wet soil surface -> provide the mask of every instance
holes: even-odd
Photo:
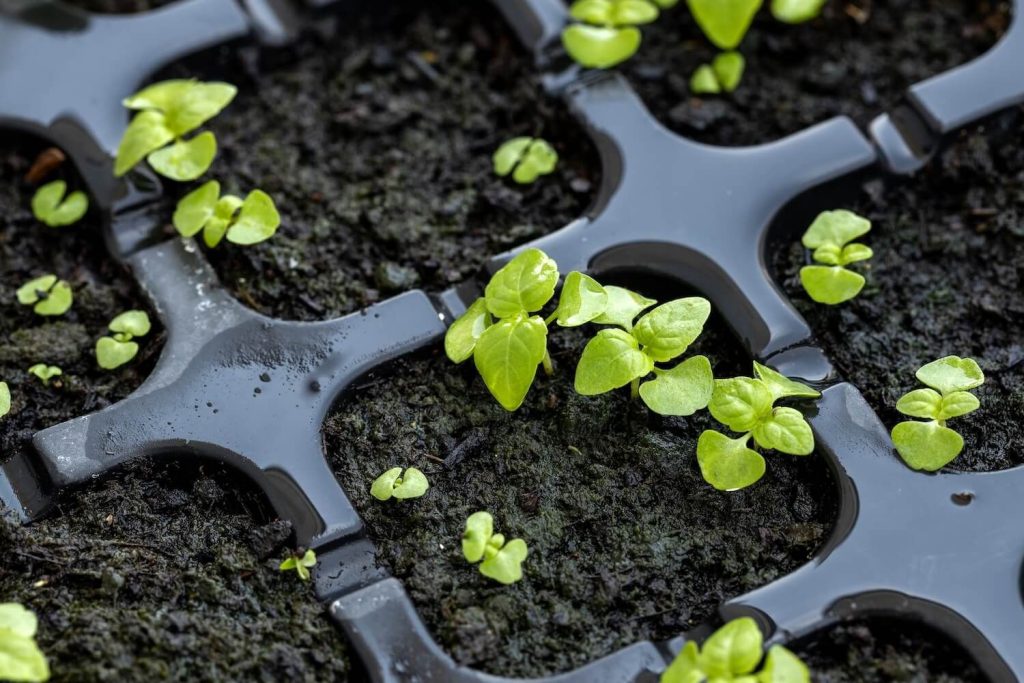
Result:
[[[570,670],[639,640],[670,638],[710,618],[720,602],[774,580],[806,562],[826,538],[835,517],[835,487],[823,458],[770,455],[766,478],[749,490],[728,494],[715,491],[702,480],[694,455],[698,435],[715,424],[706,412],[691,418],[660,418],[630,399],[626,389],[590,399],[574,393],[571,377],[587,337],[581,332],[560,330],[549,337],[557,374],[539,377],[522,409],[507,414],[489,395],[471,363],[456,368],[438,351],[398,364],[391,375],[373,378],[342,404],[325,425],[327,454],[378,548],[378,562],[402,580],[436,640],[460,663],[502,675],[528,677]],[[497,531],[527,540],[530,551],[523,581],[507,588],[488,580],[460,556],[460,540],[466,517],[479,509],[493,513]],[[370,483],[387,468],[412,465],[424,470],[433,486],[422,499],[382,504],[369,496]],[[732,337],[716,323],[692,351],[710,355],[718,377],[749,374],[751,368]]]
[[[275,570],[289,540],[290,527],[273,521],[262,499],[239,479],[217,472],[179,472],[144,466],[63,497],[49,517],[27,528],[0,514],[0,598],[24,603],[40,617],[39,643],[49,658],[55,681],[350,681],[347,648],[305,583]],[[92,347],[112,316],[130,308],[147,308],[129,274],[107,257],[94,216],[72,227],[52,230],[35,221],[28,206],[32,191],[21,179],[39,150],[2,139],[0,145],[0,377],[11,386],[13,411],[0,421],[0,449],[3,459],[28,450],[35,431],[102,408],[137,388],[151,368],[163,341],[159,326],[141,342],[140,358],[117,372],[102,372],[96,364]],[[51,271],[74,285],[75,305],[67,315],[48,322],[15,302],[14,290],[28,279]],[[39,360],[63,367],[64,375],[47,387],[25,370]]]
[[[993,45],[1009,24],[1009,2],[993,0],[831,0],[819,18],[805,25],[791,26],[775,21],[765,6],[739,49],[748,61],[745,76],[737,92],[721,96],[693,96],[689,89],[689,78],[700,64],[709,63],[717,52],[700,31],[683,3],[667,11],[657,23],[645,28],[641,50],[624,69],[654,115],[671,128],[688,137],[713,144],[732,146],[769,142],[837,115],[848,115],[862,127],[895,104],[910,85],[971,60]]]
[[[287,55],[248,62],[250,78],[240,80],[237,68],[228,73],[242,87],[238,98],[212,124],[221,150],[210,176],[220,179],[225,190],[243,194],[258,186],[273,195],[284,221],[274,239],[250,249],[224,244],[211,258],[225,284],[244,302],[262,312],[287,319],[325,319],[353,311],[415,286],[437,291],[475,275],[487,258],[561,227],[584,214],[599,181],[599,163],[588,139],[558,101],[544,96],[530,61],[505,23],[488,4],[447,2],[426,5],[398,1],[380,13],[342,17],[338,29],[309,37]],[[527,187],[495,176],[490,157],[502,142],[519,135],[542,136],[561,154],[556,172]],[[180,66],[177,75],[198,73]]]
[[[855,383],[889,428],[904,418],[893,408],[901,395],[919,386],[913,374],[919,366],[949,354],[976,358],[986,373],[987,382],[975,392],[982,402],[979,411],[949,422],[965,439],[964,452],[949,466],[953,469],[978,471],[1002,469],[1024,463],[1024,427],[1020,420],[1024,407],[1024,209],[1024,110],[1013,110],[963,134],[914,179],[886,187],[872,182],[859,199],[847,207],[873,220],[873,230],[865,239],[876,254],[865,271],[868,281],[859,298],[835,308],[812,304],[798,282],[798,272],[805,259],[797,234],[776,254],[779,277],[843,376]]]
[[[937,632],[917,624],[883,620],[872,620],[839,625],[822,633],[795,650],[811,668],[815,683],[984,683],[988,680],[978,669],[971,658],[957,645]]]

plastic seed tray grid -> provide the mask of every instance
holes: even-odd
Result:
[[[802,194],[858,184],[867,175],[906,174],[921,169],[951,132],[1024,100],[1024,2],[1016,0],[1013,24],[1000,43],[974,62],[910,87],[902,104],[873,122],[866,135],[846,118],[836,118],[769,145],[725,149],[694,143],[660,126],[621,75],[568,68],[557,43],[568,16],[562,0],[493,0],[535,58],[550,96],[563,98],[594,139],[603,163],[603,187],[588,215],[530,245],[546,250],[565,271],[645,271],[684,282],[706,294],[754,358],[784,373],[825,387],[812,422],[820,456],[828,460],[839,486],[839,517],[831,536],[814,560],[786,577],[720,606],[721,618],[752,615],[773,642],[785,643],[850,616],[889,615],[922,620],[958,641],[996,683],[1024,679],[1024,467],[994,473],[915,474],[895,457],[887,432],[857,389],[838,377],[803,320],[769,277],[763,254],[770,225],[782,209],[799,205]],[[118,182],[111,175],[111,157],[128,118],[118,103],[168,63],[206,48],[244,38],[275,46],[296,38],[305,13],[314,16],[335,1],[312,0],[302,13],[271,0],[186,0],[133,16],[95,16],[54,3],[0,4],[0,127],[37,134],[68,151],[106,217],[106,236],[111,252],[130,266],[168,330],[167,344],[152,375],[133,395],[108,409],[44,430],[33,438],[38,457],[15,457],[0,469],[0,499],[28,521],[44,512],[54,490],[89,480],[143,456],[204,457],[228,462],[259,483],[280,516],[292,522],[299,543],[317,549],[316,593],[345,631],[374,682],[505,680],[458,666],[434,643],[400,582],[378,569],[362,523],[324,460],[319,428],[330,407],[354,380],[386,362],[441,340],[448,324],[479,294],[479,281],[431,297],[416,290],[339,319],[318,323],[281,322],[253,312],[226,294],[195,244],[158,236],[160,185],[142,172]],[[654,681],[688,636],[663,643],[640,642],[577,670],[546,679],[556,683]],[[506,253],[491,260],[492,271],[510,257]]]

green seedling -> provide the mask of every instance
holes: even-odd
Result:
[[[191,237],[202,231],[204,242],[210,248],[216,247],[225,237],[231,243],[246,246],[262,242],[273,236],[280,225],[280,216],[272,199],[260,190],[252,190],[244,200],[232,195],[220,196],[220,184],[216,181],[209,181],[179,200],[173,218],[173,225],[183,237]]]
[[[38,620],[35,614],[18,603],[0,603],[0,679],[7,681],[24,682],[41,682],[49,680],[51,674],[48,662],[36,643],[35,638],[38,628]]]
[[[5,416],[11,411],[11,395],[9,387],[6,382],[0,381],[0,418]]]
[[[190,181],[199,178],[211,165],[217,150],[215,135],[210,132],[203,132],[187,140],[182,137],[193,131],[224,109],[235,97],[237,90],[232,84],[214,82],[208,83],[191,80],[168,80],[148,87],[124,100],[123,104],[126,108],[137,111],[120,142],[115,162],[114,174],[119,178],[145,158],[157,173],[176,181]]]
[[[757,623],[750,617],[741,617],[728,622],[707,638],[702,647],[693,641],[688,641],[675,659],[661,675],[660,683],[804,683],[811,683],[809,668],[793,653],[781,645],[774,645],[768,651],[767,656],[763,656],[763,637]],[[763,659],[763,665],[760,671],[755,671]]]
[[[657,19],[660,9],[674,6],[678,0],[578,0],[570,7],[570,15],[578,22],[567,27],[562,34],[562,41],[567,53],[578,63],[588,68],[609,68],[627,60],[637,52],[641,43],[641,33],[637,26],[649,23]]]
[[[505,177],[511,173],[514,181],[520,184],[528,184],[534,182],[539,176],[553,173],[559,159],[557,153],[549,143],[542,139],[527,137],[516,137],[502,144],[493,156],[494,171],[498,176]]]
[[[381,475],[373,482],[370,492],[373,497],[381,501],[386,501],[392,498],[400,500],[416,498],[423,496],[429,488],[429,483],[426,477],[419,469],[412,467],[406,469],[404,473],[402,467],[396,467],[388,470]]]
[[[485,576],[506,585],[514,583],[522,578],[522,563],[528,555],[528,549],[524,540],[516,538],[506,542],[504,536],[493,532],[493,518],[489,513],[480,511],[470,515],[466,522],[466,526],[462,539],[462,549],[465,559],[472,564],[479,562],[479,571]]]
[[[63,374],[61,368],[55,366],[51,366],[44,363],[40,363],[29,367],[28,372],[41,380],[44,385],[49,385],[50,380]]]
[[[704,355],[693,356],[670,368],[657,367],[657,363],[666,363],[680,357],[702,332],[711,310],[710,303],[701,297],[683,298],[658,306],[633,323],[636,316],[657,302],[625,289],[612,286],[605,288],[608,300],[605,311],[592,321],[599,324],[609,324],[617,327],[603,329],[586,345],[576,370],[575,390],[582,395],[598,395],[630,384],[632,396],[641,398],[650,409],[659,414],[681,416],[690,415],[708,405],[715,384],[710,362]],[[653,372],[654,379],[641,381]]]
[[[717,94],[723,92],[731,93],[736,90],[740,83],[745,69],[745,60],[740,53],[732,51],[722,53],[716,56],[711,65],[704,64],[697,69],[691,79],[690,86],[691,91],[696,94]]]
[[[61,316],[71,308],[73,301],[73,294],[70,284],[63,280],[58,280],[57,275],[49,274],[31,280],[16,291],[16,296],[19,303],[33,306],[33,311],[39,316]]]
[[[98,363],[101,368],[107,370],[113,370],[133,360],[139,352],[139,345],[134,339],[148,334],[151,329],[151,323],[148,315],[145,311],[132,310],[119,315],[112,320],[108,327],[113,334],[99,339],[96,344],[95,351]]]
[[[73,224],[80,220],[88,209],[88,197],[83,191],[74,191],[65,197],[67,186],[64,180],[55,180],[39,188],[34,195],[31,204],[33,213],[37,219],[50,227],[61,227]]]
[[[762,0],[687,0],[690,10],[698,24],[709,40],[717,47],[724,50],[733,50],[738,46],[749,29],[754,17],[762,4]]]
[[[754,361],[755,378],[741,377],[717,381],[708,407],[713,417],[732,431],[742,433],[738,438],[732,438],[713,430],[705,430],[699,438],[697,449],[698,462],[705,480],[717,489],[727,491],[742,489],[756,483],[764,474],[766,467],[763,456],[747,445],[752,438],[757,447],[794,455],[808,455],[814,450],[814,439],[810,426],[798,410],[788,407],[776,407],[775,402],[787,398],[819,398],[820,392],[794,381]]]
[[[847,268],[848,265],[870,259],[874,255],[870,247],[852,241],[868,233],[871,228],[871,222],[847,210],[821,212],[801,239],[804,247],[813,251],[812,257],[818,265],[804,266],[800,272],[800,279],[804,288],[813,300],[819,303],[834,305],[848,301],[857,296],[864,287],[865,279],[862,275]]]
[[[310,571],[317,563],[317,558],[315,552],[311,549],[307,549],[301,557],[297,555],[293,555],[285,559],[279,566],[279,571],[284,571],[295,570],[301,580],[308,581],[312,575]]]
[[[985,382],[984,373],[974,359],[949,356],[922,366],[915,374],[918,380],[930,388],[913,390],[903,396],[896,405],[897,410],[905,415],[926,420],[900,422],[892,431],[892,440],[900,456],[913,469],[928,471],[939,470],[958,456],[964,447],[963,438],[955,431],[947,427],[947,420],[969,414],[980,408],[980,400],[969,391],[980,386]]]
[[[771,11],[774,18],[783,23],[794,24],[804,23],[818,17],[828,0],[772,0]]]

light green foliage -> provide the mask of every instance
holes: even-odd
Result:
[[[11,395],[9,387],[6,382],[0,381],[0,419],[9,413],[11,408]]]
[[[307,549],[303,556],[292,555],[284,560],[279,566],[279,571],[284,571],[295,570],[301,580],[308,581],[312,575],[310,571],[317,563],[317,558],[315,552],[311,549]]]
[[[402,467],[396,467],[388,470],[381,475],[373,482],[370,492],[373,497],[381,501],[386,501],[392,498],[400,500],[422,497],[430,487],[427,478],[419,469],[412,467],[406,469],[404,473]]]
[[[846,210],[821,212],[801,240],[806,249],[813,250],[813,260],[820,265],[804,266],[800,272],[801,283],[813,300],[819,303],[834,305],[850,300],[859,294],[865,283],[865,277],[845,267],[853,263],[868,260],[873,256],[872,250],[865,245],[851,241],[868,233],[872,227],[870,221]]]
[[[908,465],[916,470],[933,471],[939,470],[958,456],[964,447],[963,439],[958,433],[946,426],[947,420],[969,414],[980,407],[980,402],[970,390],[981,386],[985,380],[983,371],[974,359],[949,356],[923,366],[916,373],[917,379],[930,388],[911,391],[899,400],[896,407],[900,412],[911,417],[922,418],[925,422],[907,421],[897,424],[892,431],[892,440],[899,454]]]
[[[558,161],[558,154],[548,142],[540,138],[516,137],[502,144],[493,156],[494,171],[498,176],[505,177],[511,173],[514,181],[520,184],[528,184],[534,182],[539,176],[549,174],[554,171]]]
[[[0,603],[0,679],[15,682],[40,682],[49,680],[51,673],[45,657],[36,644],[35,639],[38,627],[36,615],[17,603]]]
[[[698,460],[704,479],[719,490],[732,491],[750,486],[763,476],[766,466],[763,456],[748,445],[751,438],[757,447],[774,450],[793,455],[809,455],[814,449],[814,439],[810,426],[799,411],[789,407],[774,406],[777,401],[788,398],[817,398],[821,394],[810,387],[794,381],[754,361],[754,378],[740,377],[715,381],[715,387],[708,407],[713,417],[732,431],[742,433],[739,438],[731,438],[711,430],[704,431],[698,441],[697,452]]]
[[[451,326],[448,330],[445,337],[445,351],[450,360],[456,363],[460,363],[472,357],[476,345],[481,335],[493,322],[491,315],[487,308],[486,298],[478,298]]]
[[[44,385],[49,385],[50,380],[63,374],[61,368],[55,366],[51,366],[44,363],[40,363],[32,366],[27,371],[41,380]]]
[[[80,220],[86,212],[89,204],[87,196],[83,191],[74,191],[65,197],[67,186],[64,180],[55,180],[40,187],[34,195],[31,204],[34,216],[49,227],[61,227],[73,224]]]
[[[586,346],[577,367],[575,382],[576,391],[584,395],[598,395],[630,384],[635,395],[639,396],[651,410],[663,415],[689,415],[707,406],[713,387],[713,377],[709,360],[702,356],[690,358],[669,369],[659,368],[654,364],[672,361],[682,355],[700,334],[710,313],[710,303],[701,297],[692,297],[672,301],[657,307],[632,324],[636,314],[656,303],[626,289],[607,287],[608,302],[606,311],[593,322],[619,325],[619,329],[602,329]],[[656,378],[642,383],[642,379],[653,372]]]
[[[717,94],[723,92],[733,92],[738,88],[745,70],[745,60],[739,52],[729,51],[717,55],[710,66],[706,64],[698,67],[691,79],[690,86],[691,91],[696,94]]]
[[[118,148],[114,171],[116,176],[122,176],[143,159],[147,158],[153,169],[171,179],[181,181],[193,180],[201,176],[209,167],[216,153],[216,142],[212,133],[204,132],[186,141],[183,136],[191,132],[216,115],[231,102],[238,90],[228,83],[205,83],[193,80],[169,80],[148,87],[123,101],[125,107],[138,111],[130,123]]]
[[[107,370],[113,370],[131,361],[138,354],[139,346],[134,339],[148,334],[151,329],[151,323],[148,315],[145,311],[132,310],[123,313],[114,318],[108,326],[113,335],[100,338],[97,342],[95,350],[98,363],[101,368]]]
[[[462,541],[463,554],[467,561],[473,564],[479,562],[479,571],[485,576],[506,585],[514,583],[522,578],[522,564],[528,554],[528,549],[524,540],[516,538],[506,542],[504,536],[493,532],[493,518],[489,513],[481,511],[471,514],[467,519]]]
[[[265,241],[274,235],[280,225],[280,216],[272,199],[266,193],[255,189],[247,195],[244,201],[232,195],[220,196],[220,184],[213,179],[188,194],[179,201],[173,217],[173,225],[183,237],[191,237],[203,231],[204,243],[211,248],[216,247],[225,237],[229,242],[245,246]]]
[[[701,64],[695,71],[690,81],[690,91],[695,94],[705,95],[710,94],[721,94],[722,88],[711,65],[705,64]]]
[[[32,305],[35,313],[41,316],[61,316],[71,308],[73,301],[73,294],[69,283],[63,280],[58,280],[57,275],[49,274],[34,279],[23,285],[16,292],[17,301],[23,305]]]
[[[691,12],[704,33],[713,44],[724,50],[732,50],[738,46],[747,32],[757,12],[762,4],[762,0],[687,0]]]
[[[607,290],[591,277],[576,271],[572,271],[566,277],[563,285],[555,320],[560,327],[576,327],[592,321],[605,313],[608,306],[609,296]]]
[[[676,4],[671,0],[578,0],[570,7],[570,14],[578,23],[572,24],[563,31],[562,42],[568,54],[578,63],[585,67],[602,69],[609,68],[627,60],[635,54],[641,43],[642,36],[636,26],[649,23],[657,19],[660,7],[664,9]]]
[[[828,0],[772,0],[771,7],[772,15],[779,21],[791,24],[797,24],[806,22],[818,17]]]
[[[695,641],[688,642],[661,676],[660,683],[726,683],[732,681],[738,683],[810,683],[809,669],[797,657],[784,647],[777,645],[770,648],[760,673],[755,671],[762,659],[763,637],[755,621],[748,617],[741,617],[728,622],[709,637],[700,648]]]

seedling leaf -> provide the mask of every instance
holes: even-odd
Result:
[[[118,147],[114,171],[116,176],[121,177],[148,155],[175,139],[175,134],[166,124],[165,116],[161,112],[146,110],[135,115],[126,130]]]
[[[449,359],[456,363],[462,363],[473,355],[477,342],[485,330],[491,325],[492,321],[485,299],[480,297],[449,327],[445,337],[445,351]]]
[[[688,641],[678,655],[660,677],[660,683],[703,683],[706,679],[704,672],[698,667],[699,648],[696,642]]]
[[[797,24],[806,22],[816,18],[828,0],[772,0],[771,11],[774,17],[779,21],[790,24]]]
[[[70,225],[80,220],[88,208],[88,199],[84,192],[78,191],[73,192],[65,198],[66,184],[64,180],[55,180],[39,188],[33,197],[31,204],[33,212],[36,218],[50,227],[60,227]]]
[[[695,94],[717,94],[721,93],[722,89],[712,66],[707,64],[701,64],[694,72],[690,81],[690,90]]]
[[[228,228],[226,237],[229,242],[245,246],[263,242],[275,234],[281,222],[280,216],[273,201],[267,194],[260,190],[253,190],[247,196],[241,206],[237,220]],[[217,207],[231,215],[236,205],[230,202]],[[225,197],[222,202],[229,197]]]
[[[841,247],[853,240],[871,231],[871,222],[848,210],[833,210],[820,213],[802,238],[802,242],[805,247],[813,250],[826,245]]]
[[[729,51],[717,55],[712,63],[712,69],[717,82],[725,92],[732,92],[736,90],[740,83],[745,70],[745,59],[739,52]]]
[[[0,419],[10,412],[11,406],[11,395],[8,384],[6,382],[0,381]]]
[[[386,501],[392,498],[394,494],[395,483],[401,475],[403,467],[395,467],[386,471],[377,478],[371,486],[370,492],[373,497],[381,501]]]
[[[294,556],[287,558],[280,564],[279,569],[283,571],[294,569],[301,580],[308,581],[311,577],[310,569],[316,566],[317,561],[316,554],[312,549],[308,549],[301,558]]]
[[[192,84],[197,82],[191,79],[172,79],[148,86],[142,90],[122,100],[122,105],[128,109],[139,110],[155,110],[164,112],[172,108],[175,102],[181,99]]]
[[[762,381],[772,394],[773,402],[783,398],[795,397],[800,398],[818,398],[821,394],[816,390],[804,384],[797,382],[754,360],[753,365],[755,376]]]
[[[528,318],[523,314],[513,318],[499,321],[484,331],[478,339],[474,353],[475,365],[491,393],[506,410],[514,411],[521,405],[535,377],[538,364],[542,361],[546,353],[547,328],[542,319],[536,316]]]
[[[604,313],[608,305],[609,296],[605,289],[594,279],[580,272],[574,271],[568,274],[564,281],[557,311],[557,324],[563,327],[575,327],[588,323]]]
[[[43,382],[43,384],[48,385],[50,380],[63,374],[61,368],[55,366],[51,366],[44,363],[40,363],[30,367],[28,370],[29,373],[35,376]]]
[[[209,169],[216,155],[217,147],[215,137],[212,132],[207,131],[198,135],[187,141],[179,139],[171,145],[150,153],[147,158],[150,165],[160,174],[175,181],[191,181],[198,178]]]
[[[715,388],[709,406],[709,410],[714,418],[734,431],[744,433],[751,430],[771,412],[773,401],[771,392],[761,381],[744,377],[738,377],[729,379],[715,380]]]
[[[540,139],[534,139],[525,151],[513,173],[513,180],[520,184],[528,184],[534,182],[539,176],[550,174],[555,170],[558,160],[558,154],[550,144]]]
[[[839,257],[839,265],[845,265],[856,262],[867,260],[873,257],[873,250],[869,247],[860,243],[851,243],[843,247]]]
[[[465,559],[471,563],[476,563],[482,559],[488,542],[493,535],[493,518],[489,513],[481,511],[471,514],[467,519],[465,529],[462,539],[462,549]]]
[[[98,363],[101,368],[107,370],[113,370],[129,362],[135,358],[139,350],[139,345],[133,341],[120,341],[111,337],[101,337],[96,344],[95,351]]]
[[[799,658],[786,648],[780,645],[774,645],[769,650],[762,669],[758,676],[759,683],[810,683],[811,679],[809,669]]]
[[[671,370],[654,369],[656,379],[642,383],[639,390],[642,399],[649,408],[659,414],[669,416],[688,416],[708,406],[714,387],[714,380],[710,362],[705,356],[695,356],[684,361]]]
[[[238,89],[230,84],[218,82],[198,82],[192,81],[180,96],[172,99],[169,106],[163,107],[167,117],[167,124],[177,136],[181,136],[197,128],[223,110],[234,99]]]
[[[939,470],[954,459],[962,450],[964,444],[961,436],[953,430],[940,425],[935,421],[924,422],[906,421],[898,424],[892,431],[892,439],[900,456],[912,469],[931,471]]]
[[[640,312],[656,304],[655,300],[649,299],[629,290],[614,286],[606,286],[605,290],[608,297],[607,307],[603,313],[593,320],[594,323],[617,325],[629,331],[633,330],[633,321]]]
[[[766,467],[764,459],[761,455],[746,446],[748,436],[732,439],[716,431],[706,430],[699,437],[697,449],[698,462],[704,479],[716,489],[724,491],[733,491],[747,487],[757,482],[764,474]]]
[[[647,0],[614,0],[611,21],[615,26],[632,26],[650,23],[656,20],[659,15],[658,7]]]
[[[860,274],[839,266],[823,266],[814,265],[801,268],[800,279],[803,286],[815,302],[831,305],[836,305],[855,298],[863,288],[865,283],[865,278]]]
[[[539,249],[529,248],[520,253],[494,274],[485,289],[485,294],[488,310],[498,318],[509,318],[524,312],[528,313],[540,310],[553,296],[558,280],[558,271],[557,264]]]
[[[528,549],[524,540],[516,538],[509,541],[492,557],[483,560],[479,567],[479,571],[485,576],[505,585],[509,585],[523,578],[521,563],[527,558]]]
[[[955,391],[965,391],[982,385],[985,379],[984,374],[977,362],[972,359],[951,355],[927,364],[919,369],[916,374],[918,380],[943,394],[947,394]]]
[[[0,607],[0,675],[4,680],[33,682],[49,680],[50,670],[47,661],[34,640],[38,624],[36,616],[17,603],[2,603]]]
[[[754,17],[761,6],[763,0],[688,0],[689,7],[698,24],[711,42],[722,50],[730,50],[739,45],[749,28]]]
[[[17,603],[0,603],[0,629],[5,629],[23,638],[33,638],[37,634],[38,620],[35,614]]]
[[[813,434],[810,426],[800,412],[792,408],[784,407],[778,407],[773,410],[772,414],[761,421],[753,429],[753,436],[758,445],[792,455],[808,455],[814,450]]]
[[[492,159],[495,173],[499,176],[504,177],[513,171],[532,141],[532,137],[517,137],[504,142],[494,154]]]
[[[211,180],[184,196],[178,203],[173,216],[173,223],[177,231],[184,237],[192,237],[201,231],[213,215],[220,193],[220,184],[215,180]]]
[[[638,28],[632,27],[615,28],[582,24],[573,24],[562,31],[562,43],[567,53],[578,63],[587,68],[606,69],[626,61],[636,53],[641,43],[641,34]]]
[[[914,390],[899,399],[896,406],[897,410],[905,415],[932,420],[939,419],[943,399],[939,393],[931,388]]]
[[[108,326],[111,331],[117,333],[124,333],[133,337],[139,337],[147,335],[151,329],[151,323],[148,315],[145,311],[135,310],[131,310],[120,314],[113,319]]]
[[[409,467],[405,471],[401,479],[394,487],[393,494],[394,498],[401,500],[416,498],[423,496],[429,488],[429,483],[423,472],[414,467]]]
[[[640,350],[636,339],[628,333],[618,329],[602,329],[586,345],[576,370],[575,381],[575,388],[578,393],[588,396],[604,393],[623,386],[650,373],[653,368],[653,361],[649,356]]]
[[[755,621],[747,616],[729,622],[712,634],[705,642],[702,647],[699,661],[701,669],[711,678],[720,677],[731,678],[753,672],[762,657],[762,635]]]
[[[58,280],[56,275],[49,274],[31,280],[16,290],[16,296],[19,303],[23,305],[31,305],[43,300],[45,295],[54,287]]]
[[[700,297],[690,297],[672,301],[661,305],[645,315],[637,322],[634,332],[637,341],[644,346],[644,352],[657,362],[666,362],[681,355],[701,333],[711,311],[710,302]]]
[[[965,415],[977,410],[980,406],[980,401],[976,396],[966,391],[956,391],[946,395],[942,399],[941,406],[936,419],[941,420],[946,420]]]

